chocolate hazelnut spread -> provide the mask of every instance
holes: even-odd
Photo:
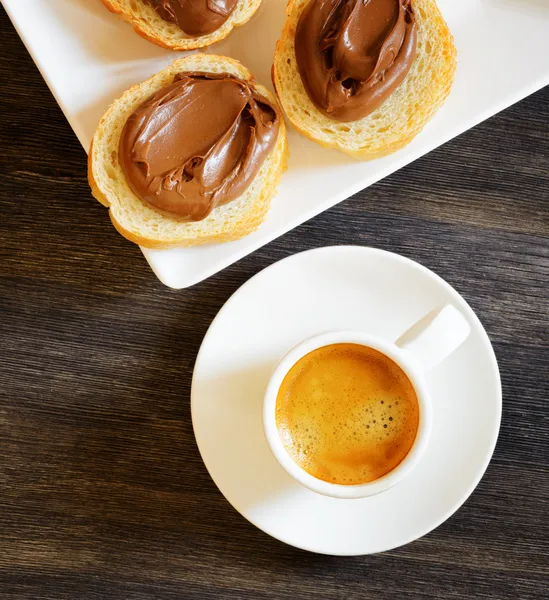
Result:
[[[216,207],[227,203],[241,195],[251,183],[276,143],[281,118],[277,106],[258,93],[250,83],[227,73],[184,72],[177,75],[172,83],[159,90],[136,109],[128,119],[122,131],[119,146],[119,160],[128,184],[137,196],[160,212],[193,220],[202,220]]]
[[[176,24],[183,32],[192,37],[197,37],[209,34],[218,29],[224,24],[236,6],[238,0],[144,0],[153,7],[162,19]]]
[[[300,17],[296,30],[295,47],[298,69],[308,95],[321,112],[335,120],[342,121],[353,121],[363,118],[379,107],[404,80],[409,71],[415,57],[417,41],[417,28],[411,0],[310,0]]]

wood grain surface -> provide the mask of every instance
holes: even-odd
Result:
[[[7,18],[1,10],[0,182],[0,599],[5,600],[153,600],[215,598],[240,599],[548,599],[549,558],[549,87],[286,235],[196,287],[176,292],[164,287],[155,278],[138,249],[114,232],[104,208],[91,198],[86,179],[86,156]],[[476,311],[492,339],[500,365],[504,390],[503,424],[496,452],[485,476],[466,504],[441,527],[417,542],[382,555],[351,558],[318,556],[283,545],[253,527],[231,508],[208,476],[195,444],[190,420],[189,391],[194,359],[211,320],[228,297],[251,276],[281,258],[311,248],[340,243],[370,245],[403,254],[435,270],[460,291]]]

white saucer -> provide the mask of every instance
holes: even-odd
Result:
[[[302,549],[333,555],[356,555],[385,551],[413,541],[439,526],[464,502],[481,479],[493,452],[499,429],[502,407],[500,378],[495,356],[483,326],[462,297],[448,284],[426,268],[401,256],[370,248],[343,246],[318,249],[294,255],[271,266],[248,281],[231,297],[214,320],[204,340],[196,362],[192,386],[192,419],[198,446],[209,473],[229,502],[250,522],[277,539]],[[426,377],[434,399],[434,429],[424,456],[413,472],[397,486],[377,496],[359,500],[341,500],[324,497],[306,489],[289,477],[271,454],[264,437],[262,422],[263,393],[272,369],[283,354],[301,340],[326,330],[358,328],[392,341],[429,310],[446,303],[453,303],[468,318],[472,331],[467,341],[451,357]]]

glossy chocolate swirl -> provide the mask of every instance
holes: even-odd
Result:
[[[363,118],[378,108],[404,80],[415,58],[417,39],[417,28],[411,0],[310,0],[300,17],[296,30],[295,47],[298,69],[308,95],[321,112],[335,120],[342,121],[353,121]]]
[[[183,32],[192,37],[197,37],[209,34],[220,28],[228,18],[234,9],[238,0],[145,0],[145,2],[152,6],[163,20],[176,24]]]
[[[135,110],[124,125],[119,144],[119,160],[128,184],[137,196],[160,212],[187,218],[194,221],[204,219],[215,208],[237,198],[247,189],[276,143],[281,118],[277,106],[258,93],[250,83],[225,73],[189,72],[178,74],[172,83],[158,91]]]

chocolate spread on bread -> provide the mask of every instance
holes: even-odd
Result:
[[[308,95],[321,112],[336,121],[354,121],[369,115],[385,101],[405,79],[415,58],[417,41],[417,28],[411,0],[310,0],[300,17],[295,34],[295,49],[298,69]]]
[[[237,198],[248,188],[276,143],[281,117],[277,106],[256,91],[253,84],[226,73],[185,72],[177,75],[172,83],[159,90],[136,109],[128,119],[121,134],[119,145],[119,160],[128,184],[137,196],[160,212],[196,221],[206,218],[213,209]]]
[[[226,21],[234,9],[238,0],[144,0],[154,8],[160,17],[166,21],[176,24],[183,32],[192,37],[197,37],[209,34],[220,28]]]

